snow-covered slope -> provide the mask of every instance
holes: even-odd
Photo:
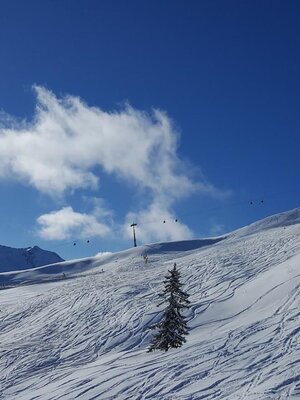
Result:
[[[13,288],[0,291],[0,398],[17,400],[132,399],[254,399],[300,399],[300,208],[262,221],[223,237],[210,240],[155,244],[101,257],[62,263],[14,274],[1,274],[0,278]],[[147,327],[160,318],[162,307],[157,308],[158,296],[167,268],[171,268],[176,261],[193,305],[188,313],[190,332],[187,342],[182,348],[165,352],[146,353],[146,349],[152,334]],[[142,257],[146,252],[149,256],[149,263],[145,264]]]
[[[25,248],[14,248],[0,245],[0,272],[16,270],[21,270],[40,266],[63,261],[63,259],[53,252],[41,249],[37,246]]]

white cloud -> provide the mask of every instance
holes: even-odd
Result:
[[[37,219],[38,224],[40,225],[39,234],[43,239],[54,240],[54,239],[63,240],[72,237],[77,237],[86,238],[96,236],[104,237],[111,233],[111,228],[106,224],[99,221],[95,215],[75,212],[72,207],[63,207],[62,209],[42,215]]]
[[[150,223],[153,219],[173,219],[172,208],[177,200],[195,192],[220,197],[227,195],[202,178],[196,182],[190,177],[190,168],[177,155],[178,133],[175,129],[171,120],[165,112],[156,109],[149,113],[134,109],[128,105],[119,111],[106,112],[96,107],[90,107],[77,97],[69,95],[59,99],[51,91],[39,86],[34,86],[37,99],[35,115],[32,121],[19,121],[0,112],[0,178],[14,178],[32,186],[39,191],[55,197],[62,197],[66,192],[87,188],[98,189],[100,177],[95,170],[120,178],[128,185],[140,189],[140,193],[146,193],[148,200],[144,209],[140,210],[135,216],[145,221],[144,227],[139,226],[139,234],[143,241],[156,240],[174,240],[190,237],[192,234],[188,227],[179,223],[173,226],[169,223],[162,228]],[[66,239],[78,231],[84,234],[108,235],[110,230],[103,222],[103,208],[99,204],[91,214],[81,214],[68,207],[42,215],[38,219],[41,237],[51,239]],[[134,216],[129,213],[125,219],[126,223]]]
[[[112,252],[100,252],[95,255],[97,257],[103,257],[113,254]]]
[[[174,241],[178,240],[189,239],[193,237],[192,231],[185,225],[179,221],[176,222],[176,216],[164,206],[159,203],[152,203],[148,209],[135,213],[131,212],[127,214],[125,223],[123,227],[124,236],[132,238],[133,234],[130,225],[133,221],[137,222],[136,233],[138,243],[146,243],[158,241]]]
[[[162,195],[166,194],[175,199],[189,194],[196,189],[213,194],[218,194],[217,190],[207,182],[195,183],[188,177],[187,168],[177,155],[177,141],[178,135],[166,113],[155,109],[151,114],[136,110],[129,106],[119,111],[105,112],[98,108],[88,106],[77,97],[67,96],[61,99],[56,98],[54,94],[42,87],[36,86],[37,102],[34,120],[17,126],[8,123],[9,117],[1,122],[10,125],[4,129],[0,123],[0,176],[5,177],[15,177],[33,186],[42,192],[54,195],[61,195],[67,190],[87,187],[96,188],[100,178],[93,172],[93,168],[99,164],[107,173],[113,173],[142,188],[150,188],[154,195]]]
[[[225,225],[214,222],[213,222],[211,227],[210,229],[210,233],[212,236],[216,236],[224,234],[225,229]]]

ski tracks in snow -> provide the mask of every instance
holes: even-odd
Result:
[[[299,310],[300,280],[292,261],[294,256],[300,252],[299,225],[292,225],[285,228],[280,227],[241,237],[231,237],[214,245],[187,252],[173,252],[149,255],[149,264],[144,263],[141,255],[131,255],[105,265],[105,273],[83,274],[74,279],[44,286],[43,292],[1,307],[0,354],[0,386],[4,400],[53,400],[168,399],[190,400],[207,399],[219,400],[244,399],[262,400],[292,398],[300,395],[300,345]],[[186,290],[191,296],[192,305],[188,313],[190,332],[186,345],[178,350],[165,353],[145,353],[150,337],[149,327],[160,319],[158,294],[161,290],[165,272],[175,261],[180,269]],[[281,273],[281,264],[287,268],[281,281],[266,287],[272,276],[272,270]],[[18,297],[24,288],[9,289]],[[259,283],[264,274],[271,277]]]

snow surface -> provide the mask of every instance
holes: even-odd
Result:
[[[300,208],[264,220],[219,238],[173,243],[153,244],[113,254],[62,263],[21,272],[0,274],[0,282],[11,289],[0,290],[0,398],[17,400],[132,399],[219,399],[259,400],[276,399],[300,399]],[[174,261],[179,268],[192,304],[187,314],[191,330],[186,343],[182,348],[165,352],[146,353],[153,332],[147,328],[161,317],[162,307],[156,308],[159,301],[157,294],[161,290],[166,270],[172,268]],[[150,261],[145,265],[143,257],[147,253]]]
[[[0,272],[16,270],[21,270],[59,262],[64,261],[62,258],[55,253],[50,251],[44,250],[36,246],[25,248],[14,248],[0,245]]]

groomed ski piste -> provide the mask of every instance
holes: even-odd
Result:
[[[300,208],[276,215],[219,238],[148,245],[109,255],[61,263],[20,272],[0,274],[0,282],[9,289],[0,290],[0,398],[18,400],[44,400],[169,399],[223,399],[300,399]],[[192,306],[187,312],[190,333],[183,347],[163,352],[146,353],[153,332],[148,327],[160,319],[163,306],[157,307],[160,300],[157,295],[163,288],[164,276],[176,261],[185,289],[189,293]],[[149,259],[146,265],[143,258],[146,253]]]

